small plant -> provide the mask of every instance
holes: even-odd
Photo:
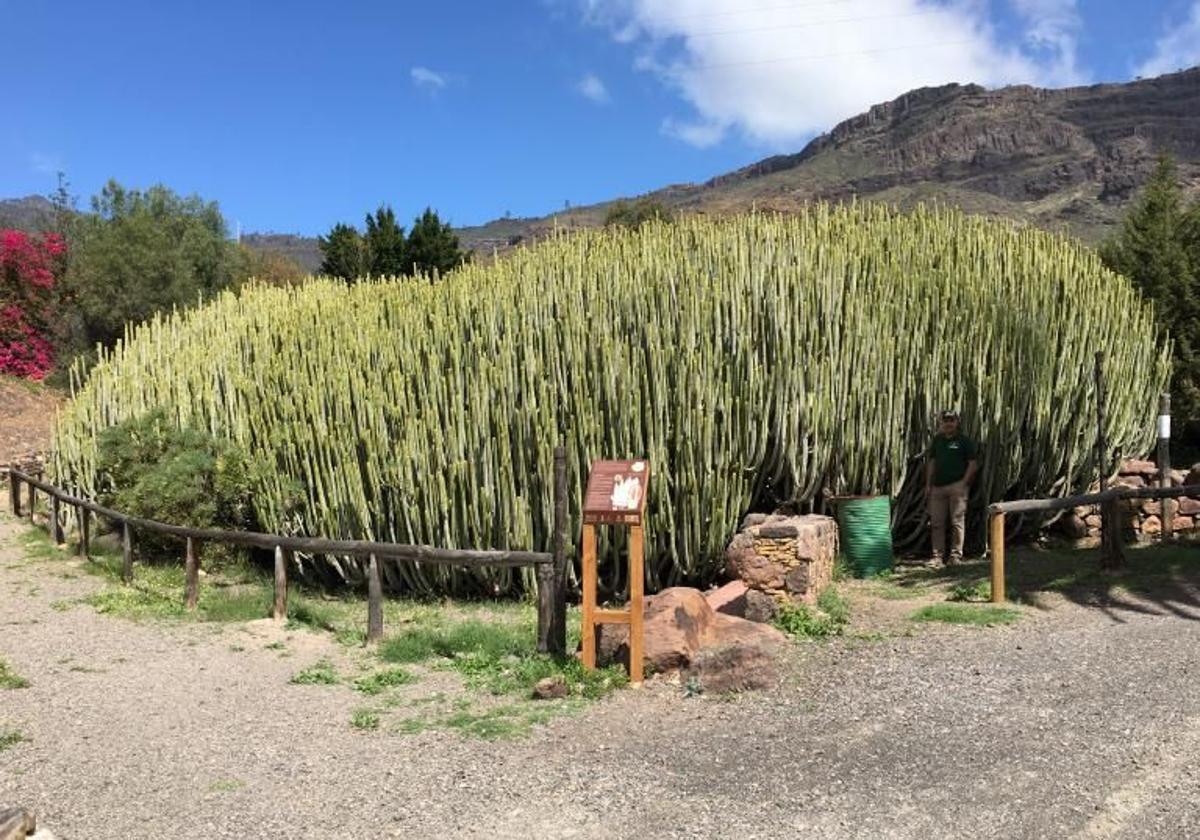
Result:
[[[991,600],[991,582],[986,579],[981,579],[973,583],[963,582],[953,585],[947,596],[947,600],[958,602],[986,602]]]
[[[782,604],[774,620],[775,626],[786,634],[795,638],[825,638],[841,634],[849,620],[849,608],[847,603],[833,586],[828,586],[818,597],[816,610],[804,604]]]
[[[354,711],[351,718],[351,724],[354,728],[362,730],[373,730],[378,729],[380,722],[380,718],[378,714],[370,709],[361,708]]]
[[[301,684],[305,685],[316,684],[332,685],[338,683],[339,679],[332,663],[325,659],[321,659],[312,665],[294,674],[290,680],[291,684]]]
[[[5,660],[0,659],[0,689],[19,689],[28,687],[30,685],[29,681],[14,672]]]
[[[1021,614],[1018,610],[1009,607],[987,606],[979,606],[957,603],[946,603],[926,606],[914,612],[910,617],[915,622],[939,622],[980,626],[986,626],[1010,624],[1019,619]]]
[[[233,792],[246,787],[243,781],[235,779],[229,779],[227,780],[219,780],[212,783],[209,787],[209,792]]]
[[[21,733],[17,731],[0,729],[0,753],[12,747],[21,742],[29,740]]]
[[[362,693],[370,695],[380,694],[390,687],[409,684],[417,680],[411,673],[399,668],[386,669],[355,680],[354,685],[355,689]]]

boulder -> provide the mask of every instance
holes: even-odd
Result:
[[[705,594],[705,598],[714,612],[741,617],[745,617],[747,586],[743,581],[737,580],[728,583]]]
[[[1141,501],[1140,509],[1143,514],[1158,516],[1162,514],[1162,504],[1160,499],[1145,499]]]
[[[1172,524],[1175,531],[1187,531],[1193,529],[1195,526],[1194,518],[1186,516],[1179,516],[1174,519]]]
[[[730,614],[715,612],[703,594],[695,589],[676,587],[647,598],[644,615],[643,663],[647,673],[679,672],[695,679],[704,691],[719,692],[765,687],[773,684],[779,679],[774,658],[786,643],[786,637],[773,627],[752,622]],[[602,625],[599,629],[598,660],[603,664],[628,663],[628,625]]]
[[[562,675],[554,675],[538,681],[535,685],[532,693],[533,699],[558,699],[565,698],[568,693],[568,687]]]
[[[1200,513],[1200,499],[1189,497],[1181,497],[1179,500],[1179,506],[1178,511],[1181,516],[1195,516]]]
[[[1162,524],[1161,520],[1158,516],[1152,515],[1147,517],[1142,521],[1140,530],[1143,535],[1152,536],[1162,533]]]
[[[1066,537],[1077,539],[1086,536],[1088,531],[1088,526],[1084,518],[1080,517],[1076,512],[1070,512],[1059,519],[1059,529]]]
[[[2,808],[0,812],[0,840],[24,840],[36,831],[36,819],[34,814],[23,808]]]
[[[746,593],[744,618],[754,623],[768,623],[773,620],[778,610],[779,604],[775,597],[759,590],[749,589]]]

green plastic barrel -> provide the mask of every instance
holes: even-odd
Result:
[[[842,553],[849,561],[856,577],[872,576],[891,569],[893,564],[893,552],[890,517],[890,499],[887,495],[870,497],[842,498],[836,503]]]

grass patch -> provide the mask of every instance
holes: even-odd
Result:
[[[915,622],[938,622],[979,626],[987,626],[1011,624],[1020,618],[1020,612],[1014,608],[999,606],[980,606],[958,603],[947,603],[924,606],[909,617]]]
[[[28,687],[30,684],[28,680],[17,674],[5,660],[0,659],[0,689],[19,689]]]
[[[803,604],[785,604],[781,606],[774,619],[775,626],[786,634],[794,638],[825,638],[842,634],[849,619],[849,605],[834,586],[829,586],[819,594],[816,609]]]
[[[436,667],[446,667],[461,673],[469,687],[484,690],[492,694],[530,694],[535,684],[545,677],[562,676],[570,695],[596,700],[628,682],[623,669],[616,667],[587,672],[575,657],[556,658],[536,653],[534,628],[528,620],[517,623],[485,622],[471,618],[463,621],[412,627],[387,639],[380,645],[379,654],[384,661],[402,664],[426,662]]]
[[[380,716],[375,711],[365,708],[361,708],[354,711],[351,718],[351,726],[357,729],[364,730],[375,730],[379,728],[380,722]]]
[[[340,680],[331,662],[326,659],[321,659],[307,668],[303,669],[292,676],[289,682],[293,684],[310,685],[317,684],[330,685],[337,684]]]
[[[22,742],[29,740],[20,732],[13,730],[6,730],[0,729],[0,753]]]
[[[354,687],[357,691],[369,695],[376,695],[384,692],[387,688],[410,684],[416,681],[416,677],[410,673],[400,668],[389,668],[355,680]]]

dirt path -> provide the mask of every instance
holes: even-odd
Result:
[[[33,685],[0,693],[0,728],[16,728],[32,739],[0,753],[0,803],[32,806],[45,826],[67,840],[118,838],[311,837],[896,837],[1183,837],[1200,835],[1200,651],[1200,610],[1195,603],[1134,604],[1099,611],[1066,603],[1004,629],[945,628],[878,642],[844,641],[802,647],[795,675],[776,691],[728,700],[680,697],[678,688],[663,686],[622,693],[575,718],[559,718],[523,739],[490,743],[436,730],[407,736],[353,730],[346,721],[358,698],[348,687],[288,685],[294,671],[337,646],[315,636],[286,658],[240,628],[135,624],[60,604],[99,585],[61,562],[27,562],[13,542],[21,527],[0,513],[0,655]]]

